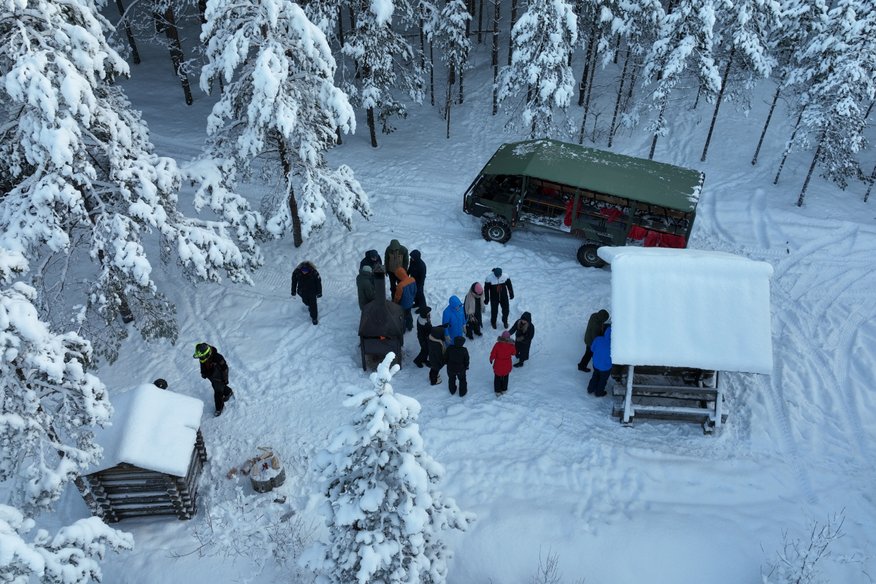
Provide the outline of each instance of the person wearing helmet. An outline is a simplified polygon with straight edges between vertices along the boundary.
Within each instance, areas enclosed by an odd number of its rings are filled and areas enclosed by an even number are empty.
[[[234,392],[228,385],[228,379],[229,371],[227,363],[223,356],[211,345],[201,342],[196,345],[193,357],[199,359],[201,377],[210,381],[214,392],[215,416],[221,415],[225,403],[233,396]]]

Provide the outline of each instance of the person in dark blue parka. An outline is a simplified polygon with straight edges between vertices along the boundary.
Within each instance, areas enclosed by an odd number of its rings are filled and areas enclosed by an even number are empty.
[[[442,316],[442,324],[446,326],[447,343],[448,347],[456,337],[465,335],[464,329],[466,320],[463,308],[463,302],[455,295],[450,298],[448,306],[445,309]]]
[[[591,350],[593,354],[593,373],[587,388],[588,393],[600,397],[607,395],[605,389],[609,379],[612,367],[611,350],[611,326],[609,325],[603,335],[596,338],[591,345]]]
[[[420,250],[414,250],[410,252],[410,263],[407,271],[410,276],[414,278],[418,286],[414,305],[418,308],[422,308],[426,306],[425,293],[425,282],[427,273],[427,269],[426,265],[422,259]]]

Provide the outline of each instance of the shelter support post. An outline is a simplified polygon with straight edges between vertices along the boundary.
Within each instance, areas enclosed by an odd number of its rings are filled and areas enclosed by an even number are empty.
[[[633,389],[634,367],[633,365],[629,365],[627,374],[625,398],[624,399],[624,408],[623,412],[622,423],[626,425],[630,425],[634,412],[633,404],[632,400],[633,396]]]

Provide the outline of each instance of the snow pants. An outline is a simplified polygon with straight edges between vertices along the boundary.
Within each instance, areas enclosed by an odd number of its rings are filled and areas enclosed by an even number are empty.
[[[448,377],[449,391],[451,395],[455,395],[457,391],[457,380],[458,382],[459,397],[464,397],[467,393],[467,386],[466,371],[454,372],[452,373],[448,371]]]
[[[230,387],[226,383],[218,381],[210,380],[214,393],[214,404],[216,412],[221,412],[224,408],[224,403],[233,393]]]
[[[506,295],[500,298],[499,302],[490,302],[491,314],[491,324],[493,329],[496,329],[497,325],[497,318],[500,305],[502,310],[502,319],[504,328],[507,329],[508,327],[509,301]]]
[[[592,376],[589,382],[587,390],[589,394],[593,394],[599,397],[606,395],[606,391],[605,390],[610,376],[611,370],[600,370],[594,367]]]
[[[509,375],[502,376],[494,375],[494,391],[498,396],[506,392],[508,388]]]

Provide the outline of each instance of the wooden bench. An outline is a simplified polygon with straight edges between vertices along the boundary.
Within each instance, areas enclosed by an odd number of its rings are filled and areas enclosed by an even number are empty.
[[[613,367],[612,375],[616,382],[613,388],[613,394],[617,399],[612,412],[624,425],[631,426],[635,417],[688,421],[700,423],[706,433],[714,432],[726,422],[727,414],[724,410],[724,395],[719,383],[718,372],[686,368],[655,367],[623,365]]]

